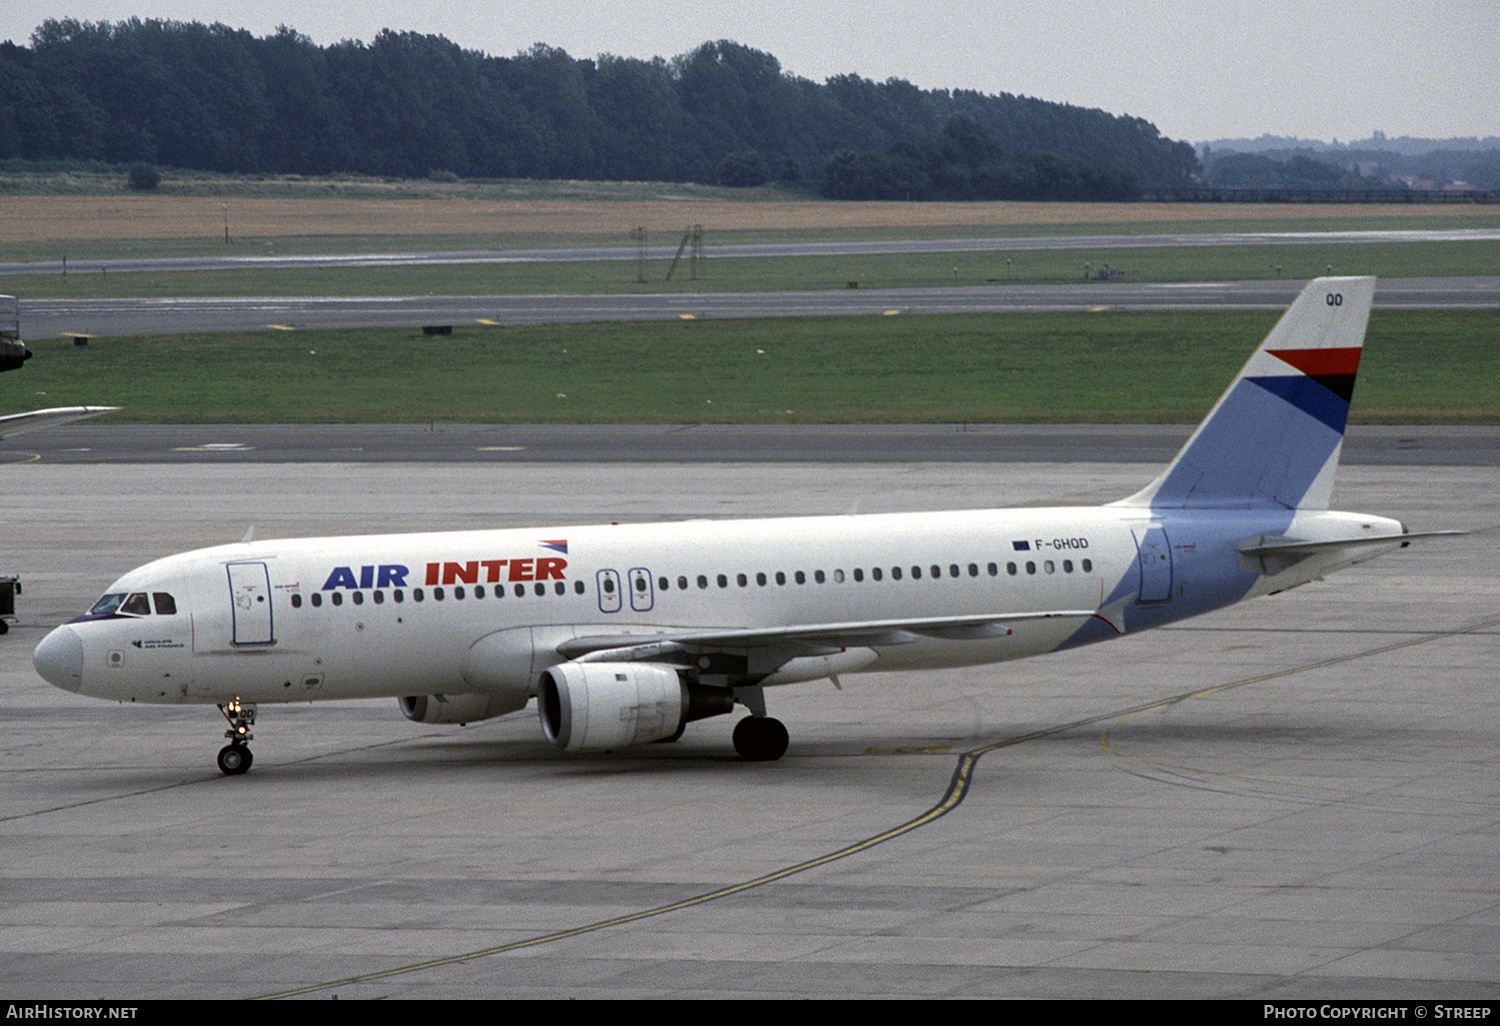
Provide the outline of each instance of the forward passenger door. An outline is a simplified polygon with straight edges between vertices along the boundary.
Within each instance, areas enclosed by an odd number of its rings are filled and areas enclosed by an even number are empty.
[[[270,644],[274,642],[271,591],[267,566],[262,562],[227,563],[233,630],[233,644],[239,645]]]

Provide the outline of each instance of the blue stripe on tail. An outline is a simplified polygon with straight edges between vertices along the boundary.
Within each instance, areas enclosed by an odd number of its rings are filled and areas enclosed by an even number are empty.
[[[1259,377],[1246,380],[1265,389],[1305,413],[1315,418],[1342,436],[1346,424],[1350,403],[1313,378],[1303,376],[1299,377]]]

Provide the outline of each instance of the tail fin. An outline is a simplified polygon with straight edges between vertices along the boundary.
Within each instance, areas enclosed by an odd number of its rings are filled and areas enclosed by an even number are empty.
[[[1375,278],[1321,278],[1312,281],[1292,304],[1167,469],[1145,489],[1115,505],[1160,508],[1260,508],[1327,509],[1375,286]]]

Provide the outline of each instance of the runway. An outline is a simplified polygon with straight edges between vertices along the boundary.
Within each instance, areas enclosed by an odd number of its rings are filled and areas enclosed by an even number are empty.
[[[1157,469],[1144,463],[1041,458],[1016,461],[603,461],[263,462],[246,453],[182,463],[37,459],[5,466],[9,551],[0,570],[23,577],[19,624],[0,643],[0,840],[0,991],[18,999],[547,997],[1225,997],[1264,1000],[1494,1001],[1500,994],[1500,900],[1493,846],[1500,824],[1494,671],[1500,656],[1500,533],[1422,544],[1308,586],[1169,629],[1045,658],[973,671],[872,675],[775,690],[768,700],[792,731],[792,751],[778,764],[741,764],[730,752],[731,716],[693,725],[681,741],[617,754],[569,757],[546,745],[530,712],[465,728],[429,728],[402,720],[391,702],[261,708],[252,773],[225,779],[212,765],[224,725],[214,710],[119,708],[53,690],[30,671],[29,652],[47,628],[85,608],[117,573],[163,553],[240,538],[371,531],[1107,501],[1134,490]],[[1487,527],[1500,521],[1493,467],[1388,463],[1345,466],[1337,505],[1403,518],[1414,530]]]
[[[993,285],[961,288],[841,289],[810,292],[522,296],[490,296],[329,298],[20,300],[20,314],[24,337],[113,336],[219,331],[580,323],[601,321],[950,314],[965,313],[1285,309],[1306,282],[1289,280],[1196,283],[1083,282],[1059,285]],[[1500,309],[1500,279],[1493,277],[1382,279],[1376,297],[1376,309]]]
[[[601,463],[722,465],[797,463],[891,465],[937,463],[1025,464],[1095,462],[1164,465],[1188,438],[1192,425],[946,424],[942,425],[544,424],[246,424],[122,425],[80,422],[0,441],[0,464],[40,460],[54,464],[140,464],[475,463],[497,465],[536,463],[569,467]],[[1355,425],[1347,430],[1342,458],[1345,465],[1446,466],[1500,466],[1500,425]]]
[[[835,240],[826,242],[714,243],[711,255],[721,259],[867,255],[907,253],[1008,252],[1043,250],[1098,250],[1218,247],[1492,242],[1500,239],[1500,229],[1488,228],[1443,229],[1052,235],[910,239]],[[131,272],[155,273],[261,269],[344,268],[439,265],[539,263],[610,261],[671,260],[679,252],[676,245],[647,247],[631,246],[576,246],[332,254],[283,254],[132,258],[62,261],[0,261],[0,275]]]

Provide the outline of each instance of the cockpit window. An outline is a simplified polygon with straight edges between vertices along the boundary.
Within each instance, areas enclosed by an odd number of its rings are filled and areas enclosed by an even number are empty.
[[[89,611],[90,615],[102,615],[121,614],[137,616],[151,615],[152,610],[150,600],[146,592],[138,593],[113,593],[102,596]],[[175,613],[175,603],[170,595],[165,593],[157,593],[157,612],[162,613]]]
[[[116,612],[127,597],[123,592],[115,594],[107,594],[101,597],[89,611],[89,615],[108,615]]]
[[[177,611],[175,601],[172,595],[168,593],[157,592],[152,594],[155,605],[155,610],[158,615],[174,615]]]

